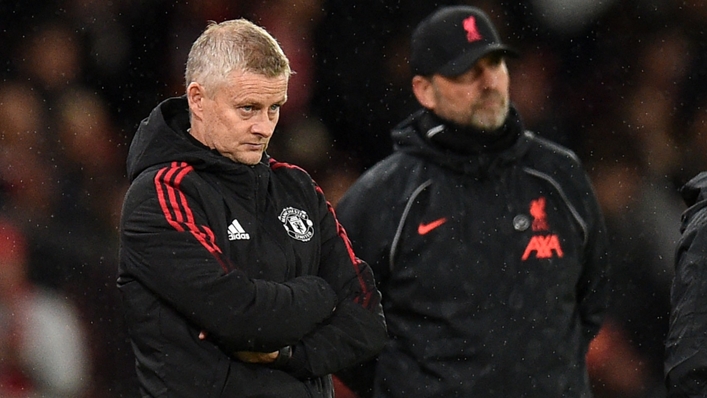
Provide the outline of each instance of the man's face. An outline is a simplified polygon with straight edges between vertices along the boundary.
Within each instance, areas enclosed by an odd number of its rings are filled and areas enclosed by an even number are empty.
[[[476,62],[471,69],[459,76],[449,77],[434,75],[431,80],[432,92],[432,103],[427,106],[440,117],[458,124],[488,131],[494,130],[502,126],[507,116],[509,109],[509,76],[507,67],[501,55],[490,54]]]
[[[215,92],[201,98],[201,113],[194,112],[193,117],[199,118],[199,129],[192,120],[192,135],[204,144],[236,162],[251,165],[258,163],[267,147],[279,118],[280,109],[286,100],[288,79],[285,75],[273,78],[249,72],[232,72],[223,85],[215,87]]]

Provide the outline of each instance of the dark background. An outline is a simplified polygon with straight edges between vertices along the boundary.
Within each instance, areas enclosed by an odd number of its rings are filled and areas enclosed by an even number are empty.
[[[175,1],[83,0],[0,2],[0,216],[22,228],[29,242],[28,277],[35,286],[54,290],[75,306],[84,327],[90,373],[85,397],[136,397],[130,349],[123,326],[115,280],[117,255],[117,224],[122,196],[127,186],[124,171],[125,153],[137,125],[159,101],[184,92],[183,71],[189,47],[209,21],[246,17],[264,26],[280,41],[295,70],[283,114],[269,152],[278,159],[298,164],[313,174],[333,204],[360,173],[391,152],[390,129],[418,106],[411,96],[407,59],[409,34],[417,22],[439,5],[466,3],[407,0]],[[677,190],[687,179],[707,167],[706,39],[707,7],[702,1],[637,0],[591,1],[531,0],[497,1],[465,2],[483,8],[494,19],[504,40],[519,50],[521,58],[509,60],[512,98],[528,128],[577,152],[593,181],[611,233],[615,262],[615,293],[607,325],[587,359],[598,397],[662,397],[662,345],[667,323],[673,251],[683,207]]]

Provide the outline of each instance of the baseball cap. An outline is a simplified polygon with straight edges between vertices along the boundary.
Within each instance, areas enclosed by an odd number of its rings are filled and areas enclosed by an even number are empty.
[[[413,32],[411,42],[410,66],[413,75],[429,76],[437,73],[446,76],[457,76],[467,71],[482,57],[492,52],[499,52],[509,56],[517,56],[517,52],[512,48],[502,43],[493,25],[487,15],[481,9],[471,6],[445,6],[438,9],[419,23]]]

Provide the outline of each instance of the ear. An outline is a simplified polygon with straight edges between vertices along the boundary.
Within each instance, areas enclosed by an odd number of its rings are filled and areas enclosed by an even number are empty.
[[[203,102],[205,99],[206,95],[204,87],[198,83],[192,81],[188,86],[186,92],[187,97],[190,110],[193,116],[197,117],[199,119],[203,119]]]
[[[417,75],[412,78],[412,90],[419,103],[424,107],[428,109],[434,109],[435,103],[434,88],[432,87],[432,83],[429,78]]]

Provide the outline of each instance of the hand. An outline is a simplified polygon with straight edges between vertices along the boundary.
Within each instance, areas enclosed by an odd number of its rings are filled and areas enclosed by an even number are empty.
[[[278,357],[280,351],[276,351],[268,353],[248,351],[240,351],[235,353],[235,357],[244,362],[249,363],[273,363]]]
[[[236,358],[243,362],[250,363],[261,363],[266,364],[275,362],[279,355],[279,351],[276,351],[268,353],[248,351],[241,351],[233,353]],[[201,341],[207,338],[208,333],[203,329],[198,336]]]

